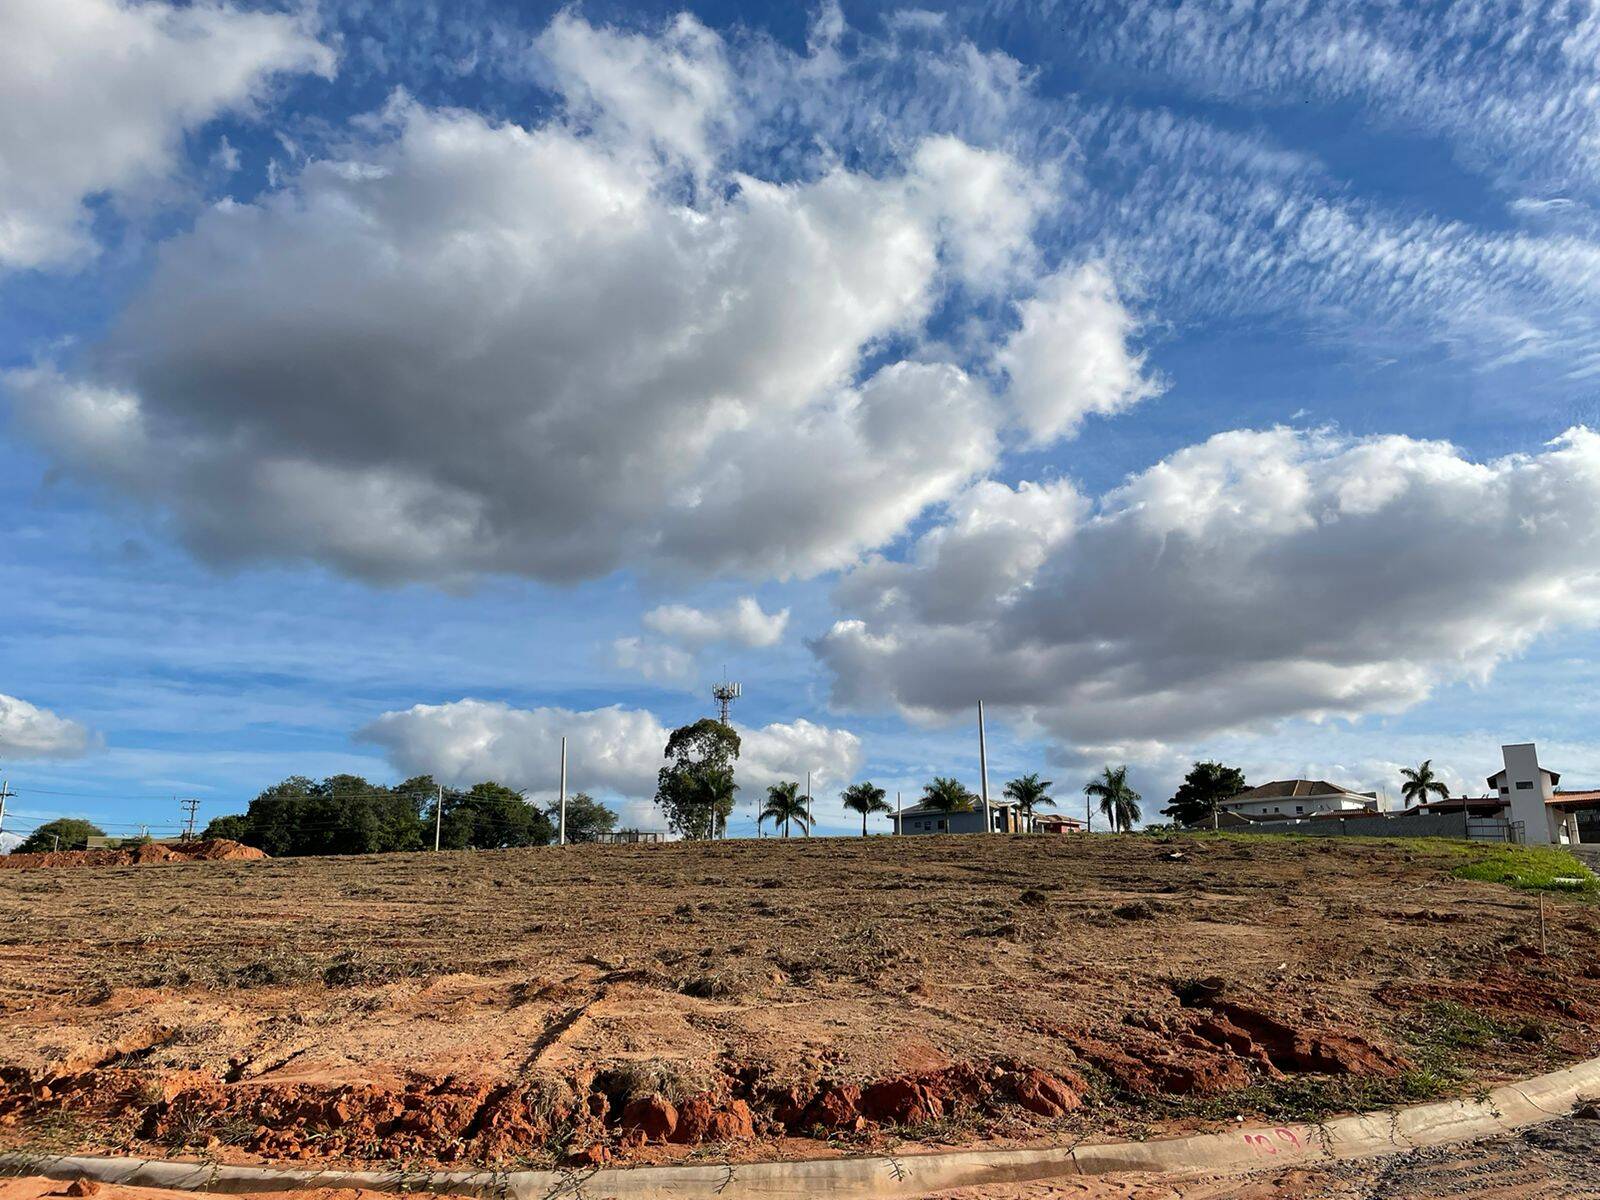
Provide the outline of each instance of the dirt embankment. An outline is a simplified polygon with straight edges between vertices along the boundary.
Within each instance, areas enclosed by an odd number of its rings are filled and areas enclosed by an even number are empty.
[[[180,862],[257,860],[269,857],[258,849],[227,839],[207,839],[181,843],[150,843],[107,849],[0,855],[0,868],[30,868],[107,867]]]
[[[830,840],[202,863],[168,871],[109,868],[84,887],[75,872],[12,872],[0,880],[0,1022],[0,1145],[272,1159],[511,1165],[672,1160],[710,1149],[731,1159],[853,1152],[901,1143],[1002,1145],[1208,1127],[1257,1114],[1278,1119],[1423,1099],[1600,1053],[1600,928],[1588,903],[1564,899],[1548,913],[1549,954],[1538,953],[1535,902],[1497,886],[1450,879],[1451,851],[1415,846],[1189,839],[1179,860],[1149,837]]]

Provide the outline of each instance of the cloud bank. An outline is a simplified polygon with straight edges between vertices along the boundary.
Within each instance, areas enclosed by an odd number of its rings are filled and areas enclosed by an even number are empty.
[[[844,578],[837,594],[845,615],[812,648],[833,679],[834,703],[850,710],[888,704],[922,720],[965,712],[980,697],[1046,733],[1064,747],[1113,747],[1137,757],[1157,756],[1165,746],[1298,716],[1315,720],[1399,711],[1422,700],[1442,681],[1480,679],[1543,633],[1600,619],[1600,434],[1577,427],[1538,453],[1475,463],[1446,443],[1395,436],[1360,438],[1283,429],[1223,433],[1164,459],[1092,503],[1068,484],[979,485],[953,506],[951,520],[921,537],[907,561],[872,560]]]
[[[682,16],[654,37],[599,28],[564,14],[538,40],[562,106],[545,124],[526,127],[397,97],[343,148],[252,203],[222,202],[162,249],[153,275],[103,340],[72,364],[15,372],[9,382],[24,424],[68,466],[146,501],[212,560],[315,560],[374,581],[457,581],[496,571],[561,582],[602,576],[624,565],[700,575],[808,576],[847,565],[992,468],[1010,429],[1043,441],[1069,432],[1085,412],[1116,412],[1147,393],[1126,340],[1134,326],[1107,278],[1034,276],[1030,232],[1046,191],[1038,176],[1005,151],[927,136],[876,172],[847,169],[826,153],[784,180],[734,170],[727,53],[718,35]],[[1010,363],[1018,404],[929,341],[926,322],[953,290],[983,291],[1045,284],[1039,303],[1085,326],[1080,350],[1041,351],[1035,310],[1026,309]]]
[[[555,795],[559,787],[559,738],[568,737],[569,789],[618,795],[636,803],[629,809],[636,819],[648,818],[669,729],[651,712],[617,706],[581,711],[549,707],[522,709],[498,702],[464,700],[385,713],[358,733],[358,738],[381,746],[398,770],[410,774],[429,773],[445,784],[464,785],[491,778],[528,791],[543,800]],[[803,781],[811,770],[815,790],[836,789],[849,781],[861,761],[861,741],[854,733],[801,719],[757,728],[737,727],[744,745],[736,769],[741,808],[759,801],[768,785],[786,779]]]

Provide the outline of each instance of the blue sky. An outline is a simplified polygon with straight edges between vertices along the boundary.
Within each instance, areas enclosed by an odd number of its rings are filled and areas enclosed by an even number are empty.
[[[0,43],[53,71],[1,70],[0,293],[0,562],[0,766],[18,793],[8,828],[71,812],[117,827],[174,821],[180,795],[216,816],[287,774],[500,778],[541,795],[553,784],[553,738],[574,739],[573,778],[644,823],[663,730],[704,713],[723,667],[745,683],[745,812],[769,781],[815,771],[824,829],[851,828],[833,798],[843,781],[867,777],[910,796],[935,772],[977,783],[973,706],[991,706],[991,779],[1037,768],[1071,798],[1096,766],[1122,760],[1158,804],[1194,757],[1223,755],[1260,780],[1310,773],[1393,792],[1397,766],[1432,756],[1454,785],[1481,785],[1503,741],[1534,739],[1572,783],[1600,780],[1592,723],[1600,470],[1595,411],[1599,16],[1540,5],[1117,4],[857,5],[174,4],[60,0],[7,6]]]

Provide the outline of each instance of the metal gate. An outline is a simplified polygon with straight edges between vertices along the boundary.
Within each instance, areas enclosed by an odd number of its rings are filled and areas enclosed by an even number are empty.
[[[1520,844],[1522,840],[1522,822],[1513,822],[1503,818],[1483,817],[1468,817],[1466,824],[1467,838],[1471,840]]]

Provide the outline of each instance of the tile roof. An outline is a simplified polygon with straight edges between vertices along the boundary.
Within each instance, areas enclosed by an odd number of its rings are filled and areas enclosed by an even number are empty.
[[[1586,790],[1584,791],[1556,791],[1546,802],[1549,806],[1600,806],[1600,790]]]
[[[1246,790],[1230,798],[1226,803],[1268,799],[1331,795],[1344,795],[1364,799],[1371,798],[1322,780],[1295,779],[1269,782]]]

